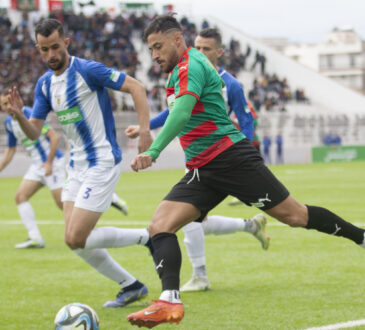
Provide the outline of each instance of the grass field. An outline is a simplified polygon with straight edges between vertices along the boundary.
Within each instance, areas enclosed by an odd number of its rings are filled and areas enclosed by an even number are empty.
[[[301,329],[365,318],[364,297],[365,251],[350,241],[302,229],[294,229],[281,225],[275,219],[269,219],[268,231],[272,239],[270,249],[264,252],[253,237],[244,233],[222,236],[206,236],[207,269],[213,290],[201,293],[183,293],[182,298],[185,305],[185,316],[178,329]],[[106,309],[101,306],[118,292],[118,286],[97,273],[71,252],[63,243],[62,213],[56,208],[47,189],[41,190],[32,200],[42,234],[46,242],[46,248],[41,250],[17,250],[12,247],[26,238],[26,232],[19,220],[13,197],[20,182],[20,178],[1,178],[0,186],[0,329],[42,330],[52,329],[55,315],[63,305],[73,302],[82,302],[94,308],[100,319],[100,328],[106,330],[135,329],[126,322],[126,315],[148,305],[149,300],[158,298],[160,291],[160,283],[147,250],[140,246],[110,250],[113,256],[136,277],[147,285],[150,291],[148,299],[120,309]],[[365,227],[365,163],[348,163],[271,166],[272,170],[288,188],[295,198],[304,203],[325,206],[349,221]],[[148,171],[140,173],[124,173],[117,187],[117,192],[128,201],[131,214],[125,217],[113,208],[104,214],[98,225],[112,225],[123,227],[145,227],[157,205],[169,189],[182,175],[182,170],[168,171]],[[255,209],[244,206],[228,206],[225,201],[210,213],[236,217],[249,217],[259,212]],[[182,284],[191,277],[191,268],[182,245],[183,261],[181,279]],[[161,325],[157,329],[172,329],[176,325]],[[179,232],[179,241],[183,244],[183,235]]]

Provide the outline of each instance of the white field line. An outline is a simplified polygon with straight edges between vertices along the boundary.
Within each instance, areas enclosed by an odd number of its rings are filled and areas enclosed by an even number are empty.
[[[134,221],[122,220],[112,219],[114,220],[99,220],[99,224],[110,225],[128,225],[145,226],[149,224],[149,221],[138,220]],[[37,220],[37,224],[42,225],[63,225],[65,221],[61,220]],[[8,220],[1,220],[0,218],[0,225],[23,225],[22,221],[18,219]],[[271,222],[273,223],[268,223],[267,226],[271,227],[284,226],[288,226],[284,224],[279,222]],[[361,227],[364,226],[365,228],[365,223],[353,223],[353,225]]]
[[[315,327],[309,328],[304,330],[334,330],[339,329],[350,328],[362,325],[365,325],[365,319],[361,319],[359,320],[355,320],[342,323],[339,323],[325,326]]]
[[[146,227],[149,223],[145,221],[133,221],[115,220],[109,221],[111,220],[102,221],[104,220],[99,220],[98,224],[105,225],[129,225],[142,226]],[[64,221],[62,220],[38,220],[36,221],[38,225],[64,225]],[[3,225],[23,225],[23,222],[20,220],[0,220],[0,226]]]
[[[126,225],[147,226],[149,223],[149,221],[141,220],[132,221],[128,220],[120,220],[115,219],[111,220],[99,220],[98,224],[103,225]],[[42,225],[63,225],[65,221],[61,220],[37,220],[37,224]],[[22,221],[18,219],[8,220],[1,220],[0,218],[0,226],[3,225],[23,225]],[[288,226],[280,222],[271,222],[266,225],[269,227]],[[365,227],[365,223],[353,223],[353,225],[360,227]]]

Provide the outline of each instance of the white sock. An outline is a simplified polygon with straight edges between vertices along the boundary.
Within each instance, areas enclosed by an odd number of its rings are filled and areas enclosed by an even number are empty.
[[[208,216],[207,220],[202,222],[203,230],[206,235],[210,234],[221,235],[233,233],[240,231],[254,232],[256,229],[256,227],[252,220],[245,220],[241,218],[234,218],[215,215],[211,215],[213,216]]]
[[[17,206],[19,214],[28,232],[29,238],[38,242],[43,241],[41,235],[41,234],[37,226],[34,211],[29,201],[18,204]]]
[[[196,222],[192,222],[182,227],[185,235],[184,241],[189,259],[193,267],[193,275],[206,276],[206,268],[205,270],[206,261],[204,248],[204,244],[205,240],[203,228],[201,224]]]
[[[73,251],[87,262],[91,266],[99,272],[108,278],[118,283],[123,288],[133,283],[137,280],[112,258],[106,249],[78,249]]]
[[[93,230],[87,238],[85,246],[85,249],[104,248],[108,248],[123,247],[138,244],[142,245],[146,244],[149,238],[149,234],[147,229],[127,229],[112,227],[100,227]]]
[[[181,298],[180,300],[180,295],[178,290],[164,290],[161,294],[159,299],[162,300],[167,301],[171,303],[182,303]]]

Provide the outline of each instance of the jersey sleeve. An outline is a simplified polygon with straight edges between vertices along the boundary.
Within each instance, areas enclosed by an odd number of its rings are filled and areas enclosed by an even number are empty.
[[[228,91],[228,102],[229,106],[236,116],[242,133],[249,139],[252,141],[254,128],[253,117],[250,110],[248,105],[242,88],[240,84],[238,82],[232,83]]]
[[[10,127],[10,121],[6,119],[4,124],[5,126],[5,130],[7,134],[7,145],[9,148],[14,147],[16,147],[17,143],[17,140],[15,136],[11,130]]]
[[[166,109],[162,111],[156,116],[150,120],[150,128],[151,130],[156,129],[162,126],[163,126],[166,121],[169,114],[169,110],[167,107]]]
[[[176,98],[186,94],[190,94],[194,96],[199,100],[206,82],[205,68],[202,64],[195,60],[190,60],[187,62],[182,62],[178,64],[178,78],[175,83]]]
[[[101,63],[93,61],[88,61],[85,66],[85,72],[92,87],[96,89],[106,87],[115,90],[120,90],[126,78],[126,74],[115,69],[110,68]]]
[[[35,90],[34,97],[34,102],[32,112],[30,116],[32,118],[41,119],[45,120],[48,114],[52,109],[49,99],[47,95],[49,95],[49,90],[48,92],[47,84],[45,79],[40,79],[37,83]]]

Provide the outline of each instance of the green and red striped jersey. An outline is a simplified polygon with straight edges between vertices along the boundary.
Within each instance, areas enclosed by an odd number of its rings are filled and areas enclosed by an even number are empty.
[[[180,143],[184,151],[186,160],[186,168],[191,169],[198,168],[206,164],[222,152],[237,142],[245,138],[243,134],[234,127],[227,115],[226,107],[222,92],[223,82],[217,71],[205,55],[202,54],[197,50],[191,47],[185,50],[179,62],[170,73],[166,85],[166,90],[167,100],[170,111],[173,111],[173,107],[175,99],[186,94],[191,94],[197,98],[197,102],[193,110],[189,121],[179,134]]]

